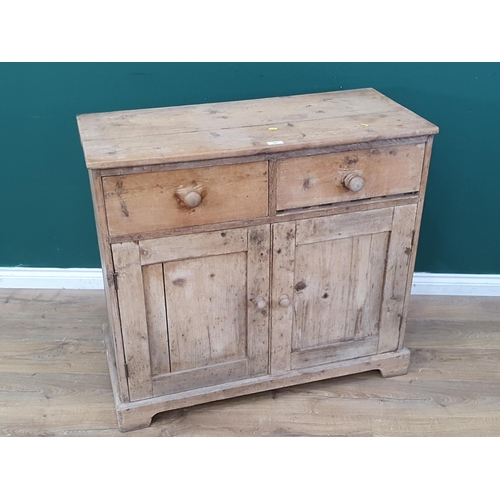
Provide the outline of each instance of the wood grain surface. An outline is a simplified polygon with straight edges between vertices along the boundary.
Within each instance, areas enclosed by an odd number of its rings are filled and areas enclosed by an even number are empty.
[[[361,89],[241,101],[80,115],[78,125],[87,166],[91,169],[99,169],[245,156],[265,152],[291,151],[314,147],[323,147],[388,139],[412,137],[438,133],[437,127],[373,89]]]
[[[425,143],[412,145],[362,150],[357,152],[324,154],[311,157],[299,157],[277,161],[277,210],[282,210],[354,200],[419,191]],[[364,187],[355,193],[343,185],[344,177],[353,172],[364,180]]]
[[[151,364],[149,342],[147,331],[147,314],[144,296],[144,285],[140,262],[139,244],[132,242],[127,242],[112,245],[113,257],[117,275],[118,297],[125,359],[128,369],[128,380],[130,400],[134,401],[152,396],[153,392],[151,381]]]
[[[246,254],[241,252],[232,254],[211,256],[203,258],[182,260],[164,263],[164,278],[166,296],[171,366],[172,373],[246,358],[246,336],[247,332],[246,315]]]
[[[103,291],[91,290],[4,290],[0,291],[0,436],[500,436],[500,297],[459,297],[411,296],[405,344],[411,351],[409,374],[384,380],[378,372],[369,372],[207,404],[157,415],[150,428],[123,434],[118,431],[110,380],[102,337],[102,325],[108,320]]]
[[[114,236],[217,223],[249,218],[267,217],[268,211],[268,173],[267,160],[240,165],[230,165],[108,177],[103,178],[103,185],[106,214],[110,236]],[[199,192],[201,197],[200,206],[192,207],[186,206],[184,199],[188,192]]]

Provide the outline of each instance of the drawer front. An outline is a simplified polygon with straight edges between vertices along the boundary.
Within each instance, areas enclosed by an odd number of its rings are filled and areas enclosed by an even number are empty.
[[[277,210],[282,210],[370,198],[389,195],[415,192],[419,190],[425,145],[421,144],[353,151],[287,159],[277,161]],[[349,189],[349,180],[354,190]]]
[[[208,167],[107,177],[103,177],[103,185],[108,226],[110,236],[130,235],[176,228],[262,217],[268,215],[268,165],[266,161],[234,165]]]

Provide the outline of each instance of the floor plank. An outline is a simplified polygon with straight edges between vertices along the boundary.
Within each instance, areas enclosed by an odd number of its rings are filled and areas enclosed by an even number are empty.
[[[157,415],[149,428],[122,434],[117,430],[113,399],[101,331],[107,319],[103,292],[96,290],[15,290],[1,289],[0,294],[0,436],[425,436],[500,436],[500,297],[440,297],[412,296],[405,345],[412,352],[408,375],[383,380],[378,372],[371,372],[207,404]]]

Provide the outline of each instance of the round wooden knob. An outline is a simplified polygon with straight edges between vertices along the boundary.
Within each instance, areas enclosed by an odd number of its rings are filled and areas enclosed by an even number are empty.
[[[345,176],[343,180],[343,185],[348,189],[354,192],[357,192],[361,190],[364,186],[364,179],[359,175],[354,173],[350,173]]]
[[[258,309],[263,309],[266,307],[267,303],[265,299],[262,297],[260,296],[256,298],[255,301]]]
[[[183,201],[186,207],[190,208],[194,208],[198,206],[201,203],[202,199],[201,195],[198,192],[194,191],[189,191],[184,197]]]
[[[288,296],[286,295],[281,295],[278,300],[280,306],[285,308],[289,306],[290,305],[290,301]]]

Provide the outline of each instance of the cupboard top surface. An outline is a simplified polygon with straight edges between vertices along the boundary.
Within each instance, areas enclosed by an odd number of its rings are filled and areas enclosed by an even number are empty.
[[[79,115],[77,120],[88,169],[101,169],[247,156],[263,153],[276,153],[323,147],[436,134],[439,130],[436,126],[373,89],[362,89],[240,101]]]

